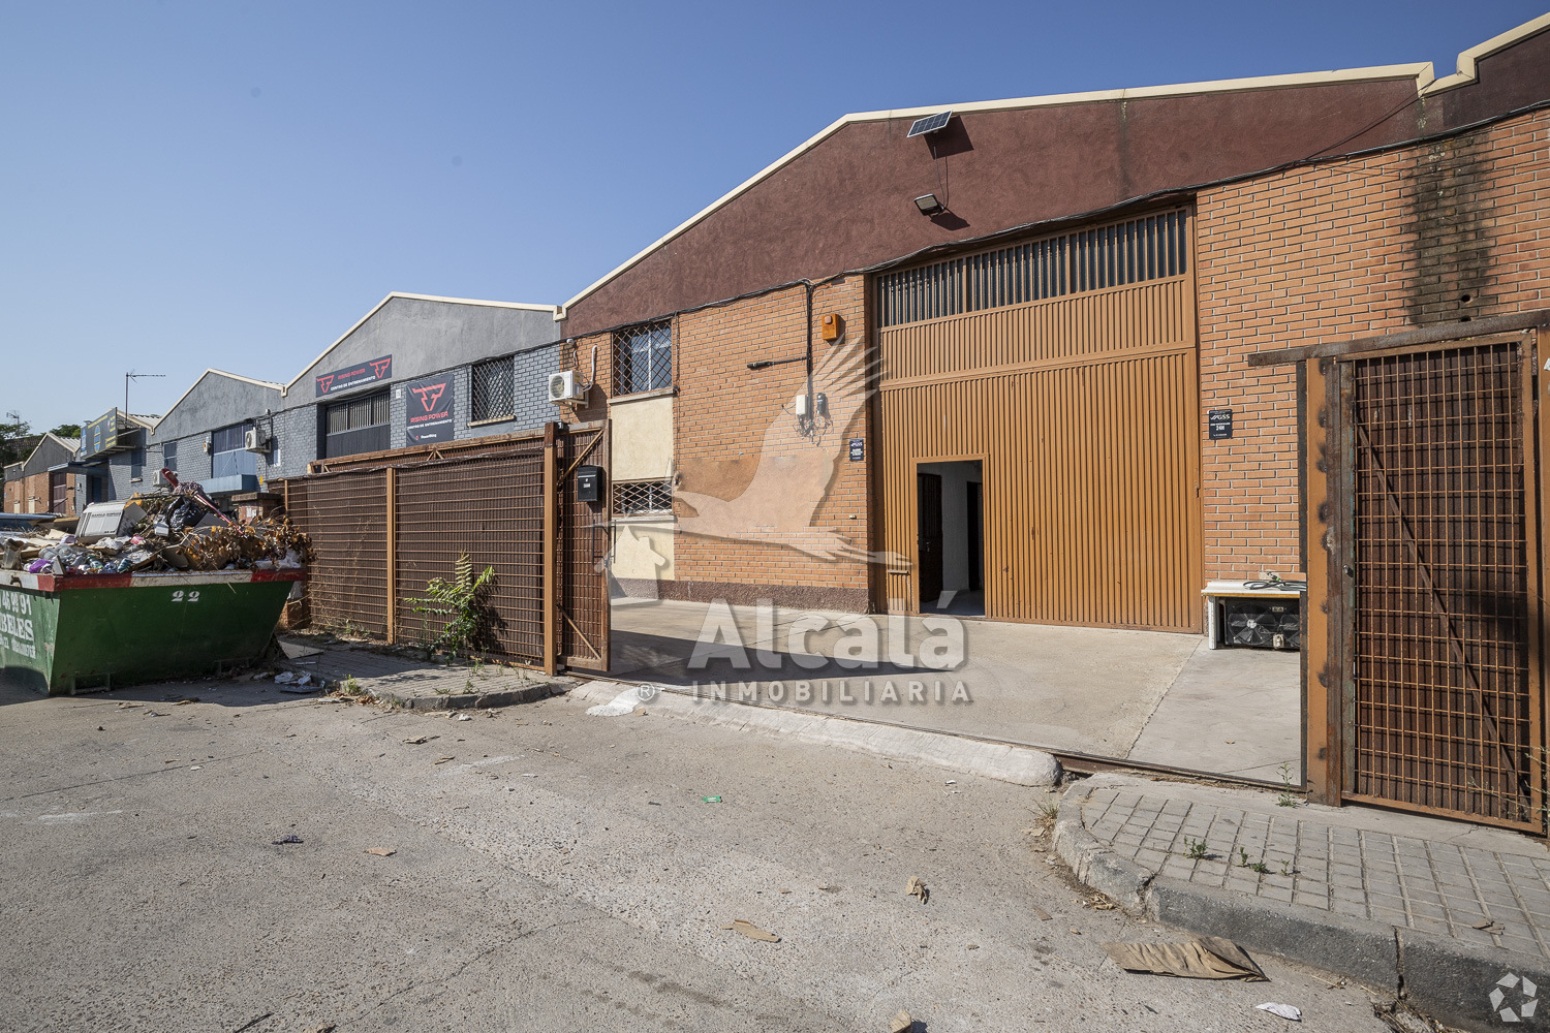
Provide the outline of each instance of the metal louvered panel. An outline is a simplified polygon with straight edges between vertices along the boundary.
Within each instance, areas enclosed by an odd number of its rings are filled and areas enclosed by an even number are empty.
[[[1187,275],[1190,269],[1188,211],[1176,210],[989,250],[884,274],[877,278],[878,325],[883,328]]]

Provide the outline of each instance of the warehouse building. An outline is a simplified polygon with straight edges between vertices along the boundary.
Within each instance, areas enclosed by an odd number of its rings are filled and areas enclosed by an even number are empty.
[[[284,386],[271,433],[279,444],[275,476],[300,476],[312,465],[333,458],[528,430],[554,417],[546,398],[546,376],[557,368],[557,335],[554,306],[392,293],[383,300]]]
[[[1424,64],[847,115],[577,295],[564,306],[565,363],[578,377],[577,419],[608,415],[614,427],[614,512],[654,546],[614,569],[628,589],[679,597],[929,614],[949,590],[956,610],[1011,621],[1201,632],[1207,582],[1302,573],[1297,375],[1246,366],[1245,355],[1315,334],[1352,334],[1509,312],[1542,298],[1543,252],[1532,246],[1547,202],[1514,176],[1545,159],[1543,103],[1550,98],[1550,41],[1543,18],[1462,55],[1459,73],[1438,81]]]

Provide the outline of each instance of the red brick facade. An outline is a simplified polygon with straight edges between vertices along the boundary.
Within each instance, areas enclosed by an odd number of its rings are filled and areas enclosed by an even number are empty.
[[[1243,358],[1251,352],[1393,332],[1416,326],[1550,307],[1550,181],[1542,172],[1550,141],[1550,113],[1539,112],[1488,128],[1403,150],[1284,172],[1202,192],[1197,199],[1201,407],[1234,409],[1234,437],[1229,441],[1205,441],[1202,411],[1202,497],[1207,578],[1244,578],[1273,570],[1285,576],[1300,570],[1295,373],[1289,368],[1249,368]]]

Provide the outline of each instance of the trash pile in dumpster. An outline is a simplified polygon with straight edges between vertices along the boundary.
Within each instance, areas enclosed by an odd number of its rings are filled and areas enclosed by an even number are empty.
[[[127,503],[90,506],[80,519],[74,534],[58,529],[0,533],[0,568],[56,575],[100,575],[155,571],[203,571],[302,568],[313,559],[310,539],[283,521],[266,520],[237,524],[221,513],[196,484],[183,484],[166,493],[136,496]]]

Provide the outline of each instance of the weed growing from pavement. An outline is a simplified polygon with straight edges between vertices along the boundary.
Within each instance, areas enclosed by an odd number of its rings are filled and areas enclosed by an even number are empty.
[[[1058,818],[1060,807],[1059,799],[1054,798],[1047,798],[1038,805],[1038,811],[1042,820],[1049,822],[1054,822]]]
[[[1206,859],[1209,857],[1207,844],[1205,840],[1185,837],[1186,856],[1191,859],[1196,860]]]
[[[492,615],[483,601],[490,581],[494,576],[493,567],[487,567],[475,577],[470,554],[462,553],[455,564],[452,579],[432,578],[427,583],[425,597],[405,598],[405,602],[412,604],[413,612],[448,619],[432,643],[433,647],[445,649],[453,658],[488,634]]]
[[[1295,807],[1299,805],[1299,801],[1293,792],[1293,786],[1289,762],[1283,762],[1278,771],[1283,787],[1277,798],[1277,806],[1288,807]]]
[[[365,694],[356,679],[353,675],[348,675],[340,685],[339,691],[343,694],[349,696],[359,696]]]

